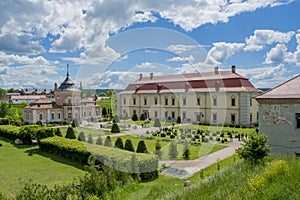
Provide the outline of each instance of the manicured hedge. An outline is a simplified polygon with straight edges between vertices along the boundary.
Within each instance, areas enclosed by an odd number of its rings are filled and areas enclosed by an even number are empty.
[[[49,137],[51,138],[47,138],[40,140],[39,145],[41,150],[44,151],[58,155],[70,159],[83,163],[87,164],[88,158],[91,154],[86,148],[84,144],[85,143],[79,142],[81,141],[60,137]]]
[[[23,141],[23,144],[30,144],[32,143],[32,139],[38,139],[38,140],[43,138],[52,137],[55,135],[55,130],[54,128],[46,127],[41,127],[37,125],[31,125],[20,127],[13,126],[9,125],[3,125],[1,126],[0,127],[0,136],[7,138],[11,140],[19,139]]]
[[[116,148],[109,147],[100,145],[96,145],[85,143],[79,141],[66,138],[58,137],[53,137],[49,138],[43,139],[39,143],[41,150],[49,152],[55,154],[87,164],[88,158],[91,154],[97,159],[98,163],[108,166],[114,170],[125,171],[131,173],[133,166],[132,160],[133,156],[136,158],[136,162],[138,167],[138,171],[142,180],[154,178],[158,176],[157,167],[158,169],[158,161],[154,154],[139,154],[132,152],[126,151]]]

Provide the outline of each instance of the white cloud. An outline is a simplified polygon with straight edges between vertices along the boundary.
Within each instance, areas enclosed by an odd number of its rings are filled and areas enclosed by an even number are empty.
[[[167,47],[167,50],[169,50],[177,54],[181,54],[196,48],[199,46],[193,45],[188,45],[178,44],[176,45],[171,45]]]
[[[243,48],[245,44],[241,43],[230,43],[220,42],[218,43],[213,43],[213,46],[208,53],[205,63],[211,65],[218,65],[222,64],[225,60],[231,57],[237,52]]]
[[[277,64],[285,62],[290,63],[295,62],[293,53],[287,51],[287,47],[283,44],[277,44],[276,46],[269,51],[266,55],[265,63],[268,64]]]
[[[167,59],[168,62],[186,62],[184,61],[189,62],[193,62],[194,61],[194,57],[191,55],[187,57],[178,57],[180,56],[169,58],[171,59]]]
[[[11,54],[9,55],[4,52],[1,52],[0,50],[0,62],[1,60],[0,66],[1,64],[8,65],[18,64],[25,65],[50,65],[50,62],[47,60],[42,56],[32,57],[16,55]]]
[[[254,80],[273,80],[273,79],[278,77],[282,77],[283,75],[286,71],[285,66],[283,64],[279,64],[279,65],[275,67],[271,67],[270,69],[263,72],[259,74],[255,75],[250,79]]]
[[[270,45],[274,43],[288,43],[295,34],[296,33],[292,31],[286,32],[287,33],[271,30],[255,30],[253,35],[248,38],[246,38],[246,45],[244,49],[246,51],[258,51],[263,49],[265,44]]]
[[[294,51],[294,55],[295,61],[297,66],[300,66],[300,28],[298,31],[298,35],[297,33],[296,36],[297,44],[298,44],[295,53]]]
[[[5,66],[0,66],[0,75],[7,75],[9,71],[9,67]]]
[[[161,67],[158,65],[152,64],[154,63],[145,62],[144,63],[137,65],[136,66],[137,69],[156,69]]]

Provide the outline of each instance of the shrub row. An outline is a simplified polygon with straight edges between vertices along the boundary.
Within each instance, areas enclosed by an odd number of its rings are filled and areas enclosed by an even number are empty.
[[[54,128],[46,127],[42,127],[35,125],[31,125],[20,127],[13,126],[9,125],[3,125],[1,126],[0,127],[0,136],[7,138],[11,140],[19,139],[23,141],[23,144],[30,144],[32,143],[32,139],[34,138],[39,140],[44,138],[51,137],[55,135],[55,130]]]
[[[52,137],[50,138],[42,139],[39,143],[41,150],[45,151],[62,156],[66,158],[70,159],[86,164],[90,155],[93,155],[97,160],[98,164],[105,165],[115,170],[122,171],[131,172],[140,174],[141,179],[144,180],[154,178],[158,176],[158,161],[154,154],[138,154],[133,152],[125,151],[115,148],[99,145],[94,145],[66,138],[58,137]]]

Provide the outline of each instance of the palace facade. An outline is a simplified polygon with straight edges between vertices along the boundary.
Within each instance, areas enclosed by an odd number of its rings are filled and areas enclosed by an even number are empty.
[[[64,120],[64,119],[69,120],[77,119],[80,122],[84,120],[88,120],[92,119],[99,118],[101,114],[101,109],[100,105],[96,105],[97,97],[87,98],[82,98],[81,91],[76,87],[74,83],[71,79],[69,75],[68,68],[67,71],[67,75],[65,79],[58,88],[56,87],[54,88],[53,93],[50,97],[42,98],[30,103],[28,106],[24,107],[24,122],[35,123],[38,121],[42,121],[43,123],[56,122]]]
[[[207,122],[217,124],[236,124],[247,125],[256,124],[258,120],[258,106],[256,100],[252,98],[261,92],[253,86],[247,78],[237,74],[235,66],[232,66],[231,70],[227,71],[221,71],[217,68],[212,72],[162,76],[155,76],[151,72],[149,77],[145,77],[141,74],[138,80],[128,85],[127,88],[118,94],[118,115],[123,116],[131,117],[135,112],[139,117],[143,112],[147,118],[153,119],[158,118],[163,121],[175,121],[180,115],[182,122]]]

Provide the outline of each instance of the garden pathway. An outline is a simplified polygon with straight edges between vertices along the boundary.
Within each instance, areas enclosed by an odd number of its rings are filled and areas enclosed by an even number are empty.
[[[195,173],[210,166],[210,165],[214,164],[231,156],[235,153],[237,148],[241,147],[241,142],[236,139],[235,138],[232,142],[228,143],[227,147],[218,151],[206,155],[194,160],[162,160],[158,162],[160,166],[164,164],[170,167],[162,172],[161,173],[165,175],[180,178],[187,178],[191,176]],[[138,126],[135,130],[132,125],[129,130],[122,132],[124,133],[113,134],[109,136],[113,137],[122,136],[132,134],[143,134],[147,131],[155,131],[159,129],[156,127],[144,127]],[[100,129],[100,123],[95,123],[85,123],[80,126],[97,129]]]
[[[181,160],[169,161],[171,160],[163,161],[159,161],[159,165],[163,165],[164,164],[170,167],[169,169],[163,171],[162,174],[179,178],[186,178],[191,176],[195,173],[203,169],[208,167],[213,164],[219,162],[217,161],[223,160],[235,154],[236,149],[240,147],[241,147],[241,143],[237,140],[233,140],[233,142],[230,142],[226,148],[220,150],[201,157],[197,159],[193,160]]]

